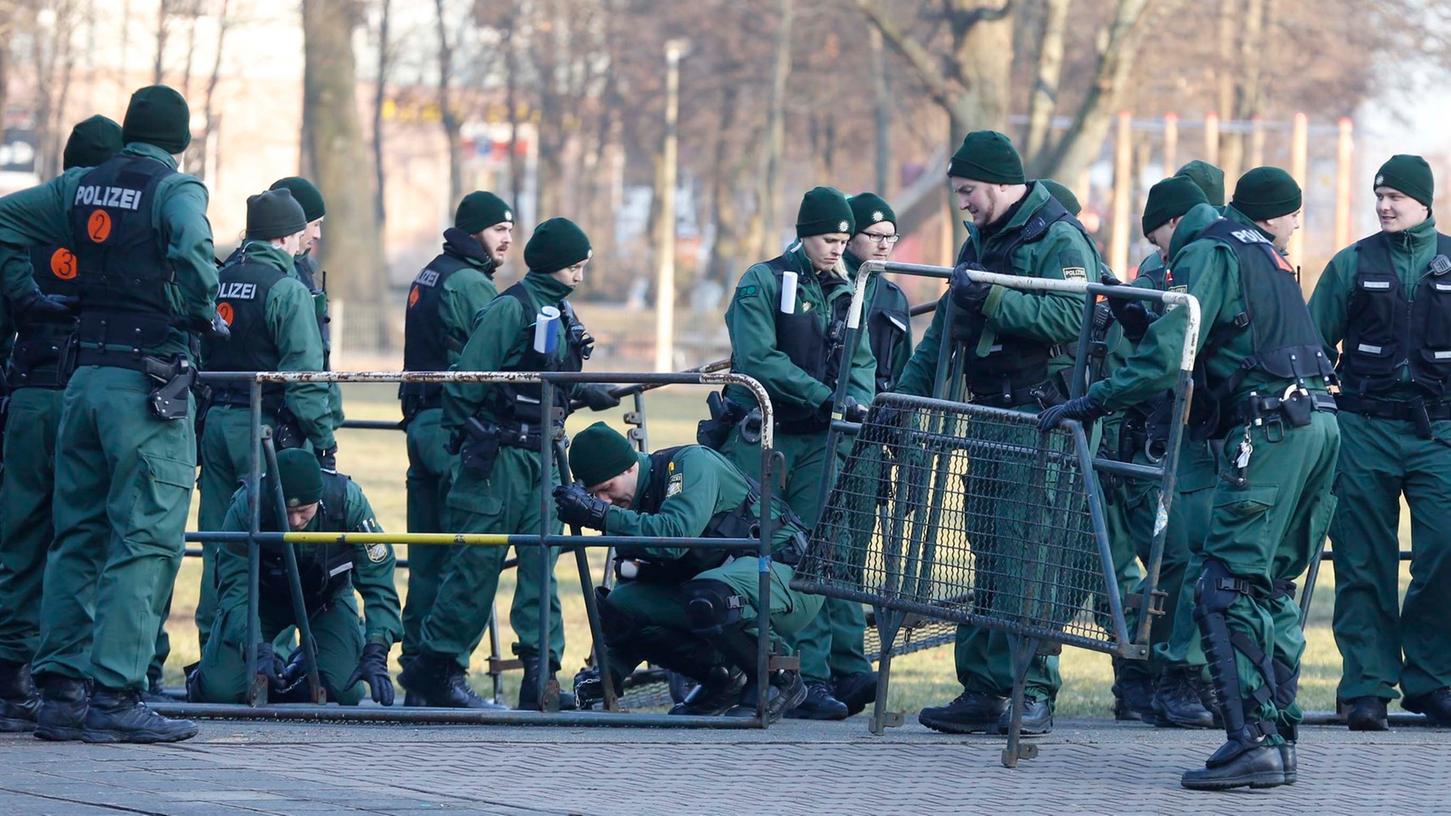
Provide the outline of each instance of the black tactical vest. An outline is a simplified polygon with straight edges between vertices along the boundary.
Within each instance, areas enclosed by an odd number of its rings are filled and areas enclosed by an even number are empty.
[[[879,277],[873,299],[869,307],[866,323],[869,328],[870,345],[876,361],[876,392],[890,392],[895,384],[893,380],[892,363],[898,351],[907,340],[910,327],[910,314],[905,295],[895,283]]]
[[[448,367],[448,342],[440,314],[443,285],[451,275],[471,264],[445,251],[432,260],[415,278],[410,287],[405,315],[404,371],[446,371]],[[436,383],[401,383],[398,395],[403,402],[405,416],[415,415],[422,410],[440,407],[443,385]],[[462,349],[451,349],[456,354]]]
[[[330,371],[330,320],[328,312],[327,294],[324,287],[320,287],[317,282],[318,275],[316,263],[310,253],[294,256],[294,268],[299,280],[307,287],[312,298],[316,320],[323,345],[323,371]]]
[[[204,342],[204,358],[208,371],[277,371],[281,354],[267,321],[266,304],[271,288],[288,276],[286,271],[248,256],[244,251],[238,251],[218,273],[219,285],[217,300],[217,311],[229,325],[231,335],[228,340],[219,342],[208,340]],[[275,401],[281,398],[285,386],[276,382],[262,385],[264,400]]]
[[[307,609],[312,610],[329,600],[350,582],[353,565],[353,545],[349,544],[302,545],[297,548],[297,562]],[[315,532],[337,533],[348,532],[346,499],[350,478],[342,474],[322,472],[323,490],[321,504],[317,512]],[[291,598],[282,544],[262,544],[261,549],[260,589],[270,598]],[[264,512],[264,519],[273,516]]]
[[[1048,362],[1064,351],[1058,346],[1034,339],[999,332],[987,355],[972,362],[968,367],[969,388],[973,393],[982,395],[1009,394],[1038,385],[1048,380]],[[1013,266],[1013,255],[1023,246],[1040,241],[1046,237],[1051,227],[1060,221],[1069,223],[1082,234],[1089,246],[1093,245],[1081,223],[1050,196],[1024,223],[1000,234],[993,249],[978,258],[973,241],[964,242],[957,259],[957,264],[976,263],[991,272],[1003,274],[1017,274]],[[1085,269],[1085,276],[1095,280],[1098,271]],[[1084,258],[1085,264],[1096,259]]]
[[[1257,371],[1279,379],[1304,385],[1307,379],[1333,377],[1333,369],[1324,353],[1322,337],[1314,324],[1292,269],[1271,243],[1257,228],[1221,218],[1205,229],[1199,239],[1215,240],[1233,250],[1238,260],[1239,277],[1245,311],[1236,316],[1232,325],[1213,328],[1195,365],[1196,393],[1203,387],[1207,401],[1202,426],[1196,435],[1220,436],[1235,413],[1232,403],[1241,383],[1250,372]],[[1211,382],[1205,363],[1229,340],[1243,330],[1251,333],[1253,353],[1226,380]]]
[[[584,358],[582,342],[585,332],[568,301],[560,301],[560,326],[555,330],[560,333],[558,345],[554,353],[548,356],[535,350],[533,342],[538,309],[532,294],[519,282],[500,293],[499,298],[515,298],[522,305],[527,322],[523,329],[524,351],[520,361],[506,371],[577,372],[582,370]],[[546,413],[541,405],[542,392],[541,383],[502,383],[497,385],[504,398],[503,404],[495,406],[500,413],[499,420],[538,426],[544,422]],[[570,387],[554,387],[554,404],[567,416],[570,409]]]
[[[77,281],[81,303],[80,335],[83,342],[115,343],[143,347],[164,343],[173,315],[168,289],[175,276],[162,244],[160,224],[155,223],[153,212],[157,186],[176,171],[159,160],[122,153],[83,174],[70,205],[71,247],[77,259]]]
[[[31,320],[23,318],[18,321],[17,332],[7,373],[8,383],[13,388],[36,387],[51,389],[64,388],[66,382],[61,361],[74,336],[77,322],[74,318],[64,319]],[[78,294],[76,257],[68,248],[51,245],[33,247],[30,251],[33,278],[42,292],[48,295],[74,296]]]
[[[791,314],[783,314],[778,306],[775,310],[776,346],[797,366],[834,392],[842,364],[844,338],[851,297],[830,298],[829,285],[847,285],[843,280],[820,280],[826,302],[819,305],[832,309],[823,328],[815,311],[805,311],[799,308]],[[818,417],[813,406],[791,406],[781,403],[774,405],[777,428],[787,433],[811,433],[827,430],[830,421]],[[765,263],[776,278],[779,292],[786,271],[795,271],[794,263],[784,254]],[[805,273],[815,275],[815,270]]]
[[[1409,301],[1391,260],[1390,238],[1383,232],[1357,242],[1357,273],[1354,292],[1349,304],[1339,372],[1347,392],[1370,393],[1387,390],[1398,384],[1400,366],[1408,366],[1411,382],[1436,398],[1446,397],[1451,373],[1451,237],[1438,234],[1435,258],[1419,280]]]

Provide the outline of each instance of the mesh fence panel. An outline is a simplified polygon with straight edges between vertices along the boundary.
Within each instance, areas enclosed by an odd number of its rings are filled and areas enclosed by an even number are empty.
[[[1027,635],[1107,651],[1116,643],[1092,613],[1090,601],[1110,589],[1100,547],[1093,533],[1087,485],[1080,468],[1074,435],[1064,428],[1040,436],[1033,416],[1011,411],[897,395],[881,395],[854,442],[813,535],[810,550],[797,571],[796,584],[806,590],[942,620],[979,624]]]

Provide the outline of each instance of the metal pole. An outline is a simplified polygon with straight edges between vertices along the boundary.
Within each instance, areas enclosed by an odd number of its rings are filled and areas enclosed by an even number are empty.
[[[247,692],[247,704],[254,706],[267,703],[267,684],[259,681],[257,670],[258,650],[261,641],[259,612],[260,600],[260,552],[256,535],[260,530],[261,436],[261,383],[255,380],[249,384],[250,436],[249,458],[250,470],[247,478],[249,522],[249,535],[247,541],[248,567],[247,609],[248,621],[248,641],[246,650]]]
[[[1338,123],[1337,160],[1336,167],[1335,248],[1345,247],[1350,243],[1351,229],[1351,203],[1353,192],[1352,178],[1353,172],[1353,124],[1350,118],[1342,117]]]
[[[675,195],[678,158],[678,136],[677,129],[679,86],[679,63],[685,43],[678,39],[670,39],[665,43],[666,71],[666,93],[663,142],[659,172],[661,176],[657,255],[655,370],[661,372],[671,371],[674,367],[673,328],[675,289],[675,232],[676,228]]]
[[[1207,112],[1204,122],[1204,138],[1205,160],[1211,164],[1218,164],[1220,151],[1220,120],[1218,112]]]
[[[296,555],[296,544],[288,542],[281,544],[287,573],[292,611],[299,634],[301,648],[304,654],[310,700],[320,704],[326,702],[326,695],[321,683],[318,671],[317,649],[306,606]],[[263,446],[269,478],[272,484],[272,496],[280,530],[290,531],[285,494],[282,486],[275,448],[269,427],[263,434]]]
[[[540,668],[537,679],[537,698],[541,711],[558,711],[558,699],[547,700],[548,679],[552,672],[552,657],[550,652],[551,598],[550,588],[551,566],[548,540],[552,526],[552,490],[553,460],[552,455],[555,417],[554,396],[555,384],[548,379],[542,379],[540,403],[544,417],[541,429],[540,464],[539,551],[540,561],[539,580],[540,584],[538,657]],[[519,581],[525,579],[520,569]]]
[[[585,549],[581,546],[573,549],[582,590],[593,647],[593,660],[600,673],[605,710],[618,711],[617,695],[609,669],[608,649],[605,640],[594,591],[594,584]],[[562,438],[553,446],[562,482],[572,482],[573,478],[569,468]],[[571,525],[571,533],[576,536],[583,535],[577,525]]]
[[[774,500],[777,466],[784,467],[784,456],[767,447],[769,441],[763,434],[762,449],[760,532],[757,554],[758,566],[757,634],[756,651],[756,687],[757,695],[755,724],[763,730],[770,724],[766,712],[766,703],[769,692],[771,646],[769,635],[771,624],[771,592],[770,579],[771,553],[770,544],[774,534],[771,511]],[[768,410],[763,410],[763,429],[772,420]]]
[[[1127,269],[1128,262],[1131,199],[1133,190],[1133,170],[1131,116],[1127,111],[1118,113],[1115,139],[1114,182],[1112,197],[1112,221],[1109,254],[1109,265],[1116,270]]]
[[[831,416],[826,438],[825,461],[817,495],[817,507],[824,512],[830,491],[835,479],[836,453],[838,433],[837,421],[844,420],[843,411],[851,376],[851,364],[855,354],[855,348],[862,334],[860,328],[866,286],[872,268],[863,262],[858,269],[848,314],[847,324],[841,350],[841,354],[832,402]]]
[[[1308,132],[1308,118],[1303,112],[1296,112],[1292,120],[1291,161],[1290,173],[1303,191],[1307,186]],[[1300,219],[1301,227],[1291,235],[1288,244],[1288,252],[1294,265],[1298,266],[1302,264],[1304,259],[1303,253],[1307,222],[1302,211]]]
[[[1171,112],[1164,115],[1163,154],[1162,176],[1169,177],[1175,173],[1177,166],[1178,138],[1178,130],[1179,118],[1177,114]]]

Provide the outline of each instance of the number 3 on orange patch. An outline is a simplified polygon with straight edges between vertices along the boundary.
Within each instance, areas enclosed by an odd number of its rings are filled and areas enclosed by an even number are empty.
[[[228,326],[232,325],[234,318],[234,310],[231,304],[227,302],[223,302],[218,305],[217,310],[218,314]]]
[[[67,281],[72,280],[77,276],[77,266],[75,256],[67,249],[62,247],[55,250],[50,259],[50,269],[56,278]]]
[[[96,209],[88,218],[87,226],[89,238],[95,243],[103,243],[108,239],[112,228],[112,219],[105,210]]]

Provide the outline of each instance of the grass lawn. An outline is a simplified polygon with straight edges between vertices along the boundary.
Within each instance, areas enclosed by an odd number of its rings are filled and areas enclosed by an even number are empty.
[[[364,488],[385,530],[406,530],[404,476],[408,465],[402,432],[347,430],[339,434],[339,466]],[[1308,645],[1301,676],[1300,701],[1306,709],[1331,709],[1341,666],[1330,628],[1334,575],[1327,563],[1317,590],[1307,633]],[[959,692],[950,645],[894,659],[891,706],[910,711],[949,700]],[[1108,716],[1111,708],[1111,667],[1107,655],[1066,647],[1060,660],[1064,684],[1058,700],[1058,712],[1068,716]],[[652,392],[647,403],[651,449],[694,442],[695,423],[704,413],[705,387],[674,386]],[[169,626],[173,651],[167,665],[167,685],[181,685],[181,668],[199,659],[193,619],[200,573],[200,559],[187,558],[178,577]],[[561,680],[566,683],[583,663],[590,644],[579,580],[572,556],[559,559],[557,570],[566,629],[567,648]],[[347,413],[352,419],[397,419],[398,409],[395,385],[361,384],[343,386]],[[506,656],[514,636],[506,621],[515,583],[511,570],[501,580],[496,606],[501,616],[501,644]],[[584,411],[570,419],[572,433],[601,418],[623,430],[622,415],[623,409],[597,414]],[[472,660],[473,683],[481,692],[488,688],[485,672],[488,639]],[[510,700],[515,696],[520,675],[511,672],[504,681]],[[602,573],[603,550],[593,550],[591,560],[596,577]],[[400,570],[398,581],[400,594],[405,593],[406,575]],[[195,500],[189,529],[195,529]],[[1402,541],[1409,541],[1406,529],[1402,530]],[[1403,566],[1402,586],[1408,580]]]

